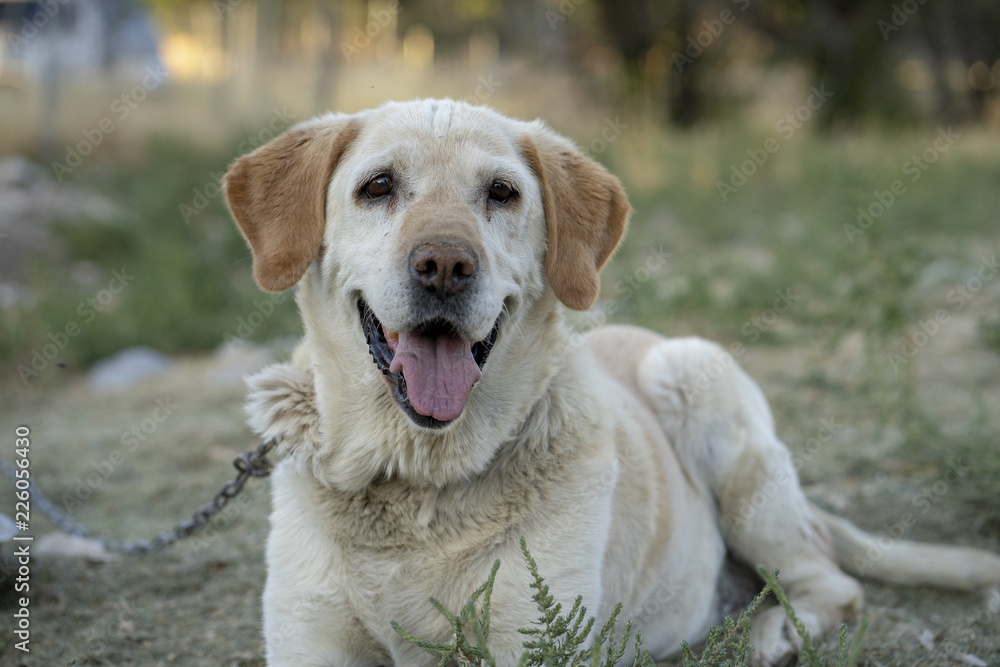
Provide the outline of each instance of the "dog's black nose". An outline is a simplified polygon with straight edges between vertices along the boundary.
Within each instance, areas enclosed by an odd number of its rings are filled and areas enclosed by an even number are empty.
[[[463,243],[444,242],[422,244],[413,249],[409,255],[410,271],[413,278],[418,281],[427,289],[443,298],[452,296],[461,292],[474,280],[478,267],[478,258],[472,248]]]

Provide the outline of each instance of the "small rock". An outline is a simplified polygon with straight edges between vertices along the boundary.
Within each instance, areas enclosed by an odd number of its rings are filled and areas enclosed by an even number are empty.
[[[989,667],[987,662],[976,656],[971,654],[964,654],[958,657],[960,661],[973,666],[974,667]]]
[[[991,613],[996,613],[1000,612],[1000,588],[994,587],[990,587],[985,594],[987,607]]]
[[[26,158],[19,156],[14,156],[0,159],[0,186],[10,186],[22,188],[26,188],[41,180],[44,174],[41,168]]]
[[[102,360],[93,366],[88,375],[88,381],[91,389],[97,393],[105,393],[123,390],[148,377],[162,373],[169,369],[173,363],[169,357],[149,347],[132,347]]]
[[[13,283],[4,282],[0,282],[0,310],[17,306],[26,310],[34,308],[37,302],[35,295],[30,289]]]
[[[929,629],[926,628],[921,631],[917,637],[918,641],[926,650],[931,651],[934,649],[935,641],[934,633]]]
[[[18,532],[15,522],[7,515],[0,513],[0,543],[11,541]]]
[[[240,384],[247,375],[256,371],[274,360],[266,348],[250,342],[244,341],[240,342],[225,343],[219,346],[214,355],[214,367],[211,373],[211,379],[213,383],[220,386]]]
[[[54,557],[82,558],[92,562],[110,562],[118,559],[117,555],[106,551],[98,540],[79,537],[60,532],[46,535],[39,539],[34,550],[35,554],[41,558]]]

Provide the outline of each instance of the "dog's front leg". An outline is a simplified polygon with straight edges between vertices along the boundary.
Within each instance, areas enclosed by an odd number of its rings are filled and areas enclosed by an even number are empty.
[[[267,547],[267,580],[263,597],[263,626],[268,667],[373,667],[392,664],[387,654],[371,637],[355,614],[348,595],[349,577],[339,561],[339,551],[317,508],[319,504],[313,496],[316,486],[314,481],[297,473],[294,460],[286,459],[277,466],[272,474],[273,508]]]
[[[345,613],[346,606],[335,599],[289,596],[271,586],[264,596],[264,636],[268,667],[376,667],[392,663],[387,656],[379,652],[359,622]]]

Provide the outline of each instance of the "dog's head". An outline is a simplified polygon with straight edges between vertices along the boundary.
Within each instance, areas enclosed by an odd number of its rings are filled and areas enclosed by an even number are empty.
[[[516,326],[534,306],[552,295],[570,308],[585,310],[595,302],[599,288],[598,274],[624,232],[630,205],[618,180],[542,124],[512,120],[488,109],[450,101],[429,100],[391,104],[355,115],[327,115],[299,125],[234,163],[224,179],[229,206],[252,251],[254,278],[265,291],[283,291],[301,281],[308,336],[336,356],[370,355],[368,367],[383,374],[387,393],[418,428],[445,428],[462,416],[473,387],[489,369],[487,362],[498,340],[515,335]],[[345,336],[358,350],[344,350]]]

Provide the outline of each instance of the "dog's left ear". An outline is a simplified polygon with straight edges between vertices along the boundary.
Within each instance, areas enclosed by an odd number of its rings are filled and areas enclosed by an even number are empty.
[[[338,162],[359,131],[360,124],[352,116],[332,115],[295,126],[265,145],[235,161],[223,179],[228,207],[252,250],[254,278],[260,287],[267,292],[279,292],[290,288],[301,278],[319,251],[323,237],[327,188]]]
[[[624,233],[631,208],[622,184],[602,166],[584,155],[568,140],[556,134],[540,123],[533,123],[529,132],[519,139],[522,153],[541,184],[548,235],[546,270],[549,284],[561,302],[574,310],[587,310],[596,302],[600,288],[599,272],[617,247]]]

